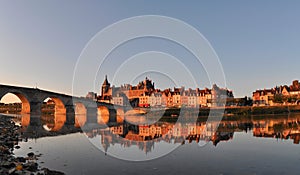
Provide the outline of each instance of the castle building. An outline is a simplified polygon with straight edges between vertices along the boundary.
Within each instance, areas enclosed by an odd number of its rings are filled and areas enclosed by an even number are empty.
[[[219,88],[217,85],[213,85],[212,89],[205,88],[203,91],[198,88],[194,89],[196,90],[191,89],[185,90],[185,87],[175,88],[174,86],[174,90],[168,89],[161,91],[159,89],[155,89],[154,83],[146,77],[145,80],[141,81],[135,86],[128,84],[121,85],[120,87],[111,86],[106,76],[101,88],[101,92],[100,101],[110,103],[127,106],[127,105],[143,107],[180,107],[184,106],[191,107],[215,107],[227,105],[227,99],[233,99],[233,95],[232,91],[223,88]]]
[[[119,104],[129,104],[124,101],[125,100],[126,100],[130,102],[138,99],[144,94],[149,94],[152,92],[154,92],[155,88],[154,83],[146,77],[144,81],[139,82],[137,86],[133,86],[128,84],[122,85],[119,87],[111,86],[106,76],[105,75],[105,79],[103,83],[101,88],[101,92],[100,101],[107,102],[109,103],[113,101],[114,103]],[[128,98],[124,99],[124,94]]]

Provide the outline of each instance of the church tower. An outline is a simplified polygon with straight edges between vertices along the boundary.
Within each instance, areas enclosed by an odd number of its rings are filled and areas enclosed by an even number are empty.
[[[110,88],[110,84],[107,79],[107,75],[106,74],[105,79],[102,85],[101,94],[102,97],[109,94],[106,93],[108,93]]]

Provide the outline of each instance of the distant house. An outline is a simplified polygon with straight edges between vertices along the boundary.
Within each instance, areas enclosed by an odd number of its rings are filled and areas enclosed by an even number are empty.
[[[162,93],[160,92],[152,92],[150,96],[149,97],[149,105],[152,107],[162,106]]]
[[[143,93],[143,94],[139,96],[139,107],[150,107],[149,99],[149,95],[147,93]]]
[[[163,91],[161,91],[161,106],[164,107],[169,107],[173,106],[173,94],[170,89],[166,89]]]
[[[294,80],[292,83],[292,85],[290,87],[290,95],[295,96],[300,96],[300,88],[299,81],[298,80]]]
[[[205,90],[200,90],[199,95],[198,93],[197,100],[198,104],[202,107],[211,107],[211,103],[207,102],[210,100],[211,100],[212,96],[211,94],[211,90],[207,88],[203,89]]]
[[[254,92],[253,93],[253,105],[258,106],[263,106],[270,105],[271,102],[272,104],[271,100],[274,96],[275,92],[273,89],[266,89],[262,90],[257,90]]]
[[[280,89],[283,89],[281,91],[282,95],[286,96],[290,95],[290,88],[288,86],[284,86]]]
[[[181,107],[181,94],[183,94],[184,89],[183,87],[181,88],[174,88],[173,95],[173,106],[180,107]]]
[[[197,105],[197,98],[196,94],[189,94],[188,97],[188,106],[191,107],[197,107],[198,103]]]
[[[227,100],[231,101],[234,98],[233,93],[232,91],[227,89],[228,88],[221,88],[219,87],[215,84],[214,84],[211,91],[211,103],[212,103],[211,105],[212,107],[225,106],[227,105]]]
[[[112,103],[118,105],[122,106],[126,106],[128,105],[128,101],[127,97],[123,94],[122,93],[118,93],[118,94],[115,95],[117,96],[113,96],[112,99]]]
[[[97,99],[97,93],[92,92],[88,92],[88,94],[86,96],[87,99],[90,99],[96,101]]]
[[[300,96],[300,87],[299,82],[298,80],[294,80],[290,86],[285,85],[281,86],[277,86],[271,89],[257,90],[253,93],[253,105],[256,106],[261,106],[268,105],[272,106],[277,105],[290,105],[295,104],[299,102]]]
[[[181,106],[188,106],[189,98],[187,95],[188,94],[185,94],[180,97],[181,102]]]
[[[197,107],[198,105],[197,99],[198,93],[197,94],[198,90],[196,89],[197,90],[188,89],[185,93],[185,94],[187,97],[187,106],[190,107]]]

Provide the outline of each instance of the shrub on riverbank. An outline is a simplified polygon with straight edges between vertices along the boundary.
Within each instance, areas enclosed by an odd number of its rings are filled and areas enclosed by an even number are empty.
[[[296,113],[300,113],[300,105],[294,105],[292,106],[265,106],[253,107],[249,106],[237,107],[226,107],[224,111],[224,109],[216,108],[198,108],[200,109],[192,108],[181,108],[183,109],[177,108],[172,108],[166,109],[164,113],[164,117],[178,116],[181,114],[183,117],[184,115],[191,116],[197,115],[199,116],[206,117],[211,113],[224,113],[225,116],[236,115],[259,115],[264,114],[262,115],[269,114],[281,114]]]

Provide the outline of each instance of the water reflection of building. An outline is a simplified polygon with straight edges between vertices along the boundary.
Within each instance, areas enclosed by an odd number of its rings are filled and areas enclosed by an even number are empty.
[[[300,136],[299,119],[295,118],[289,119],[282,118],[274,119],[261,119],[255,120],[250,118],[244,121],[234,120],[222,121],[219,125],[218,129],[214,130],[215,126],[218,122],[205,123],[207,122],[193,123],[173,123],[163,122],[152,125],[143,125],[137,126],[129,124],[124,124],[116,126],[110,127],[109,132],[102,132],[101,138],[102,136],[101,144],[107,149],[111,146],[117,143],[125,147],[130,147],[135,145],[146,153],[150,151],[154,148],[154,144],[158,142],[164,142],[172,144],[176,144],[177,143],[182,144],[195,142],[198,143],[202,140],[211,142],[213,145],[217,146],[220,142],[224,142],[232,140],[235,132],[247,132],[252,131],[254,137],[266,137],[286,139],[292,139],[295,144],[299,144],[300,140]]]
[[[154,145],[159,142],[163,142],[173,144],[199,143],[201,140],[209,142],[216,146],[221,142],[224,142],[232,140],[235,132],[247,132],[251,131],[254,137],[271,138],[278,139],[293,140],[293,144],[299,144],[300,140],[300,116],[286,117],[270,117],[262,119],[258,117],[245,117],[242,119],[225,118],[219,123],[217,122],[179,123],[159,122],[152,125],[135,125],[127,123],[114,124],[112,125],[108,124],[109,127],[102,125],[97,129],[85,130],[86,135],[91,138],[98,136],[100,136],[101,140],[99,140],[106,151],[112,146],[116,144],[126,147],[136,146],[146,154],[154,149]],[[55,135],[55,133],[65,130],[71,126],[64,127],[66,124],[66,115],[51,116],[42,116],[40,120],[41,126],[51,131],[51,135]],[[20,119],[19,123],[23,126],[30,128],[34,125],[39,123],[38,120],[31,122],[30,116],[26,115]],[[77,115],[77,126],[85,126],[86,115]],[[71,125],[76,127],[76,120],[74,124]],[[218,129],[214,128],[218,125]],[[63,134],[68,134],[67,132]]]
[[[191,124],[177,124],[164,122],[153,125],[143,125],[137,126],[126,123],[108,128],[104,129],[96,130],[92,130],[86,134],[91,138],[101,134],[101,143],[105,151],[107,151],[111,145],[119,144],[125,147],[137,146],[138,148],[146,153],[150,152],[154,147],[154,143],[163,141],[167,143],[177,144],[175,143],[184,144],[186,140],[190,143],[194,141],[198,143],[201,140],[212,141],[215,145],[219,142],[225,140],[231,139],[233,135],[233,132],[207,132],[207,128],[205,123]]]
[[[217,132],[212,136],[211,140],[214,146],[215,146],[221,141],[227,141],[233,139],[233,134],[235,133],[231,132]]]
[[[123,129],[123,125],[118,125],[120,126],[114,126],[110,128],[110,130],[113,134],[122,135],[123,135],[123,131],[124,133]]]
[[[161,137],[162,133],[161,127],[156,125],[142,125],[140,126],[139,127],[139,135],[143,138],[145,139],[143,140],[149,140]]]
[[[299,144],[300,140],[300,133],[294,133],[292,134],[291,134],[290,138],[293,139],[293,143],[295,144]]]
[[[270,138],[283,139],[287,140],[289,139],[293,139],[294,144],[299,144],[300,134],[300,120],[297,118],[289,118],[283,119],[281,118],[279,119],[265,120],[253,121],[254,125],[253,132],[253,136],[258,137]]]

